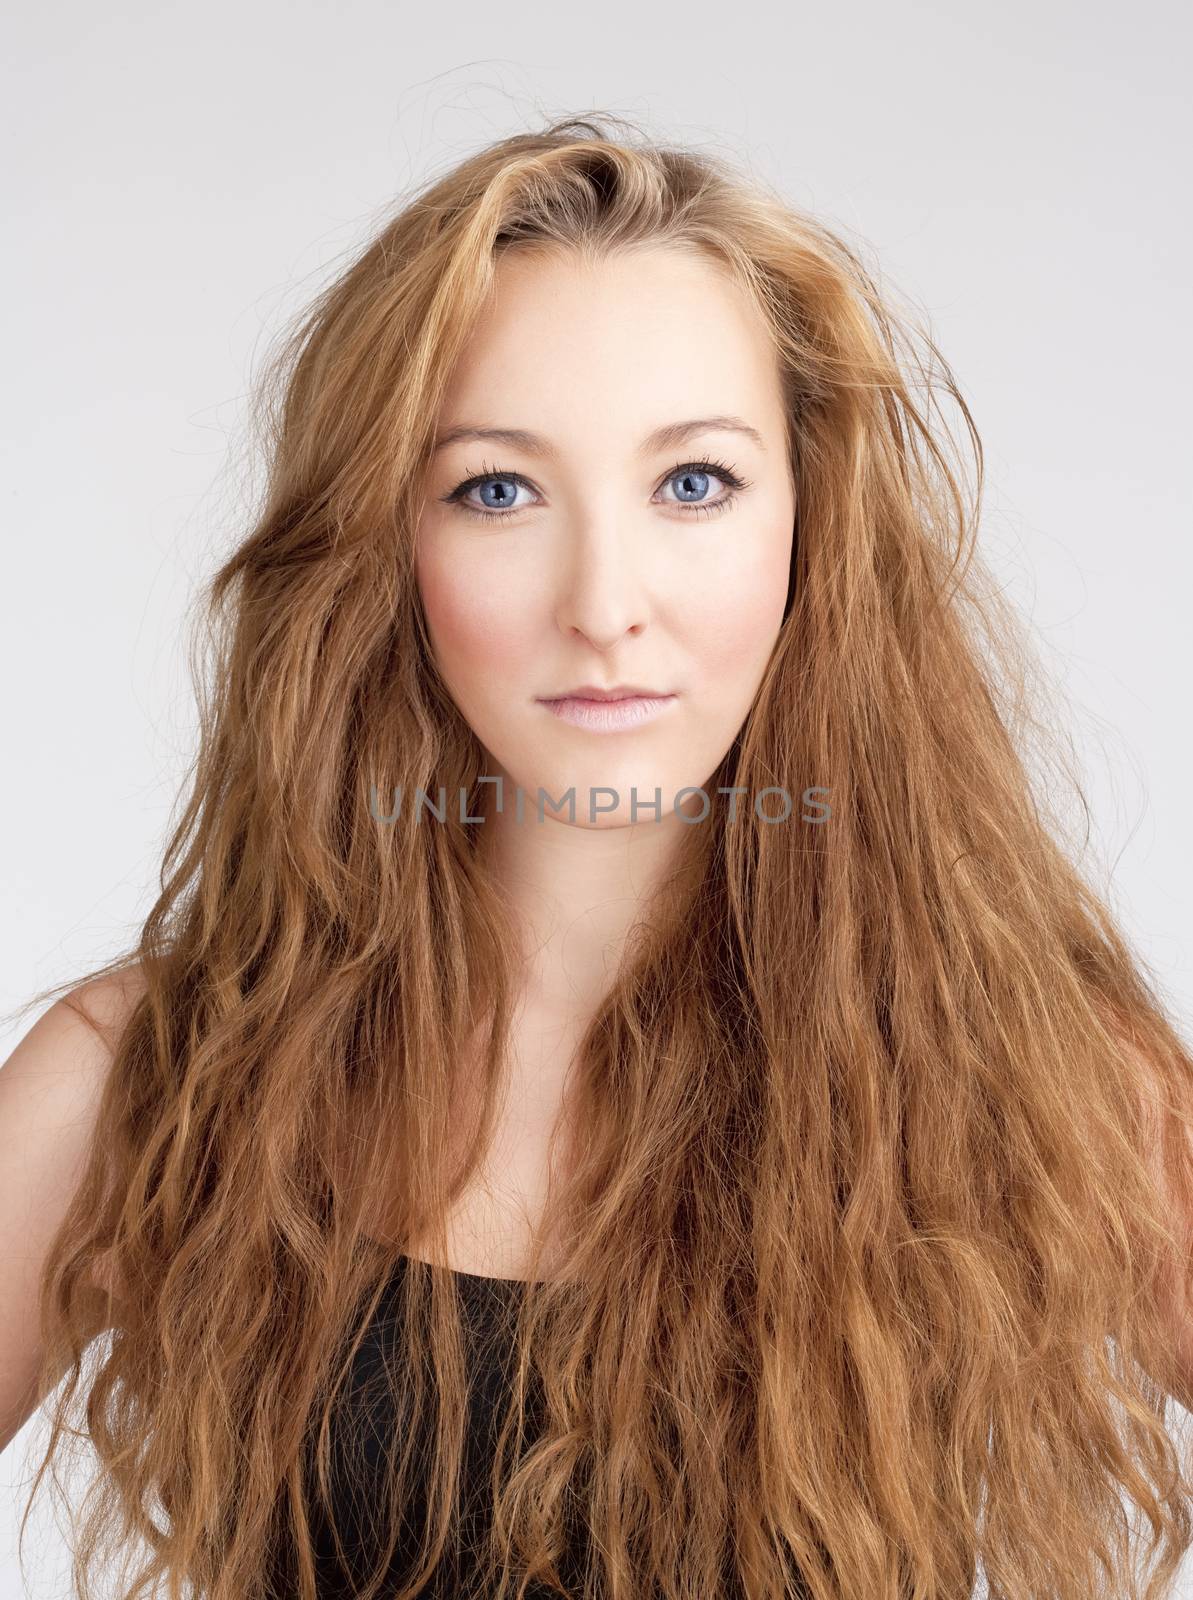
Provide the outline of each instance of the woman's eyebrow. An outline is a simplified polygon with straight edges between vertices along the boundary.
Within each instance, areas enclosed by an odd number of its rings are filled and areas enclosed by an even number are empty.
[[[680,445],[694,434],[711,431],[733,431],[750,438],[761,450],[766,450],[761,434],[741,418],[730,415],[720,415],[667,424],[655,430],[645,438],[639,448],[640,455],[648,455],[662,449]],[[523,429],[475,426],[462,424],[447,429],[434,443],[433,453],[462,440],[485,440],[504,444],[544,458],[554,458],[558,453],[556,447],[543,437]]]

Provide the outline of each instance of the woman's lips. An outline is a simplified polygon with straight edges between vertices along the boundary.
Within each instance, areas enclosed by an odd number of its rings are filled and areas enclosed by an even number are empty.
[[[596,700],[570,696],[539,701],[556,717],[575,726],[592,731],[617,731],[633,727],[656,717],[676,701],[676,694],[650,696],[634,696],[613,700]]]

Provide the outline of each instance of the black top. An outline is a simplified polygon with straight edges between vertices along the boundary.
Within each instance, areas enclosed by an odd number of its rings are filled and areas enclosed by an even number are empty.
[[[386,1438],[392,1439],[397,1418],[378,1413],[375,1384],[386,1392],[382,1377],[385,1353],[395,1351],[400,1289],[409,1258],[400,1256],[385,1286],[375,1315],[364,1334],[335,1407],[331,1423],[330,1464],[334,1520],[349,1563],[348,1571],[336,1556],[334,1541],[319,1499],[312,1490],[307,1502],[320,1600],[349,1600],[374,1566],[383,1546],[370,1541],[357,1509],[375,1487],[374,1505],[381,1505],[386,1471]],[[509,1340],[496,1336],[499,1317],[522,1287],[522,1281],[452,1271],[460,1293],[470,1377],[463,1474],[466,1498],[461,1514],[467,1548],[487,1529],[488,1475],[511,1380]],[[413,1486],[416,1503],[406,1515],[387,1575],[389,1583],[413,1569],[427,1511],[417,1485]],[[467,1592],[462,1580],[476,1569],[448,1548],[430,1581],[419,1593],[429,1599]],[[289,1600],[297,1593],[293,1545],[272,1551],[269,1567],[272,1595]],[[565,1582],[582,1590],[576,1566],[564,1571]],[[527,1596],[540,1597],[555,1592],[533,1585]],[[374,1391],[368,1402],[361,1401],[365,1383]],[[349,1442],[355,1459],[351,1465],[343,1457]],[[568,1561],[581,1558],[578,1544]]]
[[[336,1556],[334,1540],[317,1496],[312,1490],[307,1500],[319,1600],[352,1600],[379,1556],[382,1545],[371,1545],[357,1509],[361,1503],[383,1504],[386,1440],[392,1441],[398,1420],[393,1412],[360,1395],[364,1384],[381,1380],[386,1350],[393,1356],[399,1313],[398,1293],[409,1260],[400,1256],[385,1285],[375,1315],[364,1334],[332,1416],[330,1465],[334,1519],[348,1562],[348,1571]],[[512,1344],[499,1332],[500,1313],[512,1312],[511,1299],[523,1288],[522,1280],[487,1277],[452,1271],[459,1288],[470,1377],[464,1458],[463,1555],[449,1547],[420,1595],[428,1600],[474,1595],[476,1564],[467,1553],[488,1529],[489,1505],[488,1472],[491,1467],[498,1428],[510,1393]],[[413,1484],[414,1505],[407,1511],[387,1574],[387,1587],[413,1569],[427,1514],[420,1484]],[[293,1545],[274,1549],[268,1562],[270,1594],[278,1600],[294,1600],[297,1592]],[[586,1551],[586,1529],[578,1525],[559,1567],[568,1594],[581,1595]],[[527,1587],[527,1600],[558,1600],[558,1593],[537,1582]],[[718,1600],[739,1600],[740,1584],[728,1576]],[[533,1430],[536,1407],[532,1394],[527,1425]],[[807,1590],[797,1577],[794,1594],[806,1598]],[[345,1445],[351,1444],[355,1462],[345,1461]],[[389,1392],[382,1380],[381,1394]]]

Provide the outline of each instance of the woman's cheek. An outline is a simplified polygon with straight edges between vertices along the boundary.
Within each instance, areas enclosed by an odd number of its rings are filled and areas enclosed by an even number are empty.
[[[452,675],[482,675],[490,681],[494,674],[516,674],[527,654],[527,635],[512,595],[508,598],[481,583],[458,584],[442,581],[441,576],[428,573],[422,585],[423,601],[432,642],[441,665]]]
[[[701,670],[711,678],[732,681],[752,674],[756,664],[769,658],[781,619],[786,590],[779,591],[771,584],[742,587],[729,582],[725,586],[717,603],[702,605],[700,621],[696,630],[701,640],[700,657]]]
[[[672,585],[672,593],[682,596],[684,615],[708,642],[710,654],[722,664],[726,655],[753,658],[760,650],[769,653],[781,624],[788,586],[793,544],[792,524],[784,509],[767,507],[756,518],[742,519],[732,538],[711,543]]]

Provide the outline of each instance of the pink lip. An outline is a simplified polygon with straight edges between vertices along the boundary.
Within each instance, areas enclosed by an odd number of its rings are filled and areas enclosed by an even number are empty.
[[[599,700],[577,696],[567,696],[539,701],[557,717],[575,726],[592,731],[618,731],[636,726],[654,718],[678,698],[673,694],[663,695],[635,695],[613,700]]]

